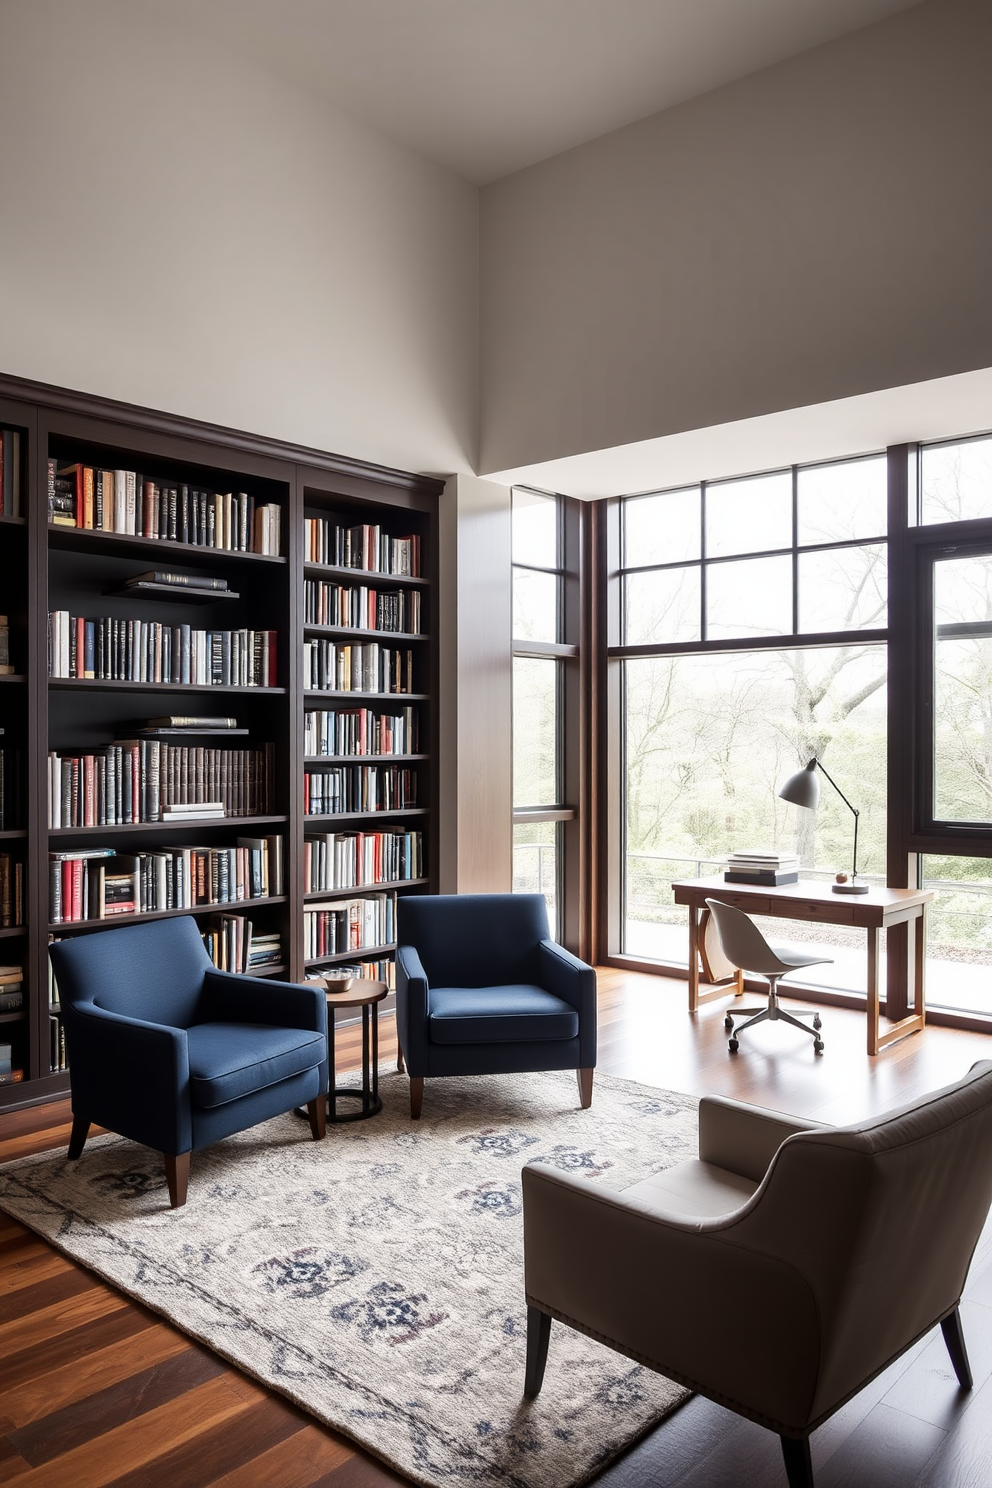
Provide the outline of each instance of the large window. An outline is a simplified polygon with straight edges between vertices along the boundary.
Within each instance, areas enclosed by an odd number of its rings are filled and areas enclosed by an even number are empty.
[[[869,880],[886,881],[887,465],[883,455],[628,498],[619,503],[619,640],[609,651],[621,674],[623,821],[621,948],[628,956],[685,965],[687,954],[686,916],[671,903],[671,880],[717,873],[731,850],[766,846],[797,851],[805,877],[827,877],[851,865],[852,815],[832,791],[824,790],[817,813],[786,805],[777,795],[781,781],[816,754],[860,809],[859,865]],[[788,934],[812,936],[834,963],[814,973],[821,985],[864,990],[863,937],[842,928],[795,925]]]
[[[513,622],[513,887],[515,892],[540,892],[546,896],[553,932],[561,935],[565,824],[575,820],[574,801],[569,804],[565,718],[569,678],[566,669],[574,660],[578,648],[567,641],[566,591],[567,573],[563,502],[556,497],[516,487],[512,493]]]

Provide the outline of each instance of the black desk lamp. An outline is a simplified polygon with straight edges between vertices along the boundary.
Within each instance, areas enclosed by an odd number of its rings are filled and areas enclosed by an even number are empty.
[[[833,892],[849,894],[863,894],[869,892],[869,885],[857,882],[857,840],[859,811],[851,804],[821,763],[814,756],[805,768],[789,777],[778,793],[779,797],[793,804],[810,809],[816,809],[819,803],[820,789],[816,771],[820,770],[834,788],[841,799],[854,814],[854,833],[853,866],[850,882],[844,875],[831,885]]]

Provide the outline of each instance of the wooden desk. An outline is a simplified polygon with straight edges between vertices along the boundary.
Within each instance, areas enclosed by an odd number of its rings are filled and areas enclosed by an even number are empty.
[[[700,992],[700,914],[708,897],[718,899],[753,915],[865,928],[867,940],[867,1051],[870,1056],[899,1039],[925,1028],[924,958],[927,907],[934,897],[932,891],[872,887],[867,894],[854,896],[833,893],[829,885],[803,882],[775,888],[725,883],[722,876],[673,883],[675,903],[689,907],[689,1011],[694,1012],[702,1002],[743,991],[742,979],[737,971],[712,984],[709,990]],[[911,958],[914,1012],[879,1032],[879,972],[883,933],[898,924],[915,923],[914,952]]]

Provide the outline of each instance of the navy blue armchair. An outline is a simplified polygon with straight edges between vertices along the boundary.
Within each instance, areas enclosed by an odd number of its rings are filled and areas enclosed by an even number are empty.
[[[193,917],[184,916],[62,940],[51,945],[50,954],[62,1004],[71,1076],[73,1123],[68,1157],[80,1157],[92,1122],[164,1153],[170,1201],[174,1208],[185,1204],[191,1152],[305,1103],[314,1140],[324,1137],[328,1072],[325,994],[322,988],[293,985],[219,971],[210,962]]]
[[[582,1107],[591,1105],[597,1034],[595,971],[550,939],[545,899],[540,895],[404,896],[397,905],[396,999],[400,1070],[409,1070],[412,1119],[420,1118],[425,1077],[576,1069]]]

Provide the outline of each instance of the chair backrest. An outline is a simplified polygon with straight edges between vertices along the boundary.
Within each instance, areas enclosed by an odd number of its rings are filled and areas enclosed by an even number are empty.
[[[799,1134],[783,1143],[754,1202],[753,1216],[765,1236],[765,1247],[801,1269],[815,1291],[818,1322],[819,1383],[810,1419],[863,1382],[957,1304],[992,1201],[992,1061],[976,1064],[964,1079],[883,1116],[849,1126]]]
[[[775,974],[791,969],[775,953],[751,918],[741,910],[717,900],[707,898],[706,903],[712,914],[724,953],[735,967],[761,974]]]
[[[134,926],[128,926],[53,942],[50,954],[63,1004],[69,1009],[86,1003],[144,1021],[188,1028],[196,1020],[205,974],[211,965],[194,919],[187,915]]]
[[[549,936],[547,906],[543,896],[535,894],[409,896],[400,898],[397,907],[397,943],[412,945],[417,950],[431,985],[471,987],[535,981],[537,945]]]

